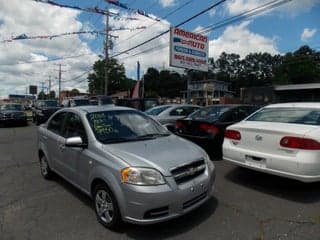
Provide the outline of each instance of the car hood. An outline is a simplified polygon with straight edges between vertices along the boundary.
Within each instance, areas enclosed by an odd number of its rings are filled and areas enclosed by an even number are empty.
[[[154,168],[159,170],[163,175],[167,176],[171,176],[170,169],[172,168],[198,160],[205,157],[204,151],[199,147],[191,142],[176,136],[177,135],[171,135],[164,137],[160,137],[153,139],[141,141],[127,142],[123,143],[107,144],[103,145],[104,150],[110,152],[114,155],[120,158],[126,162],[131,166],[137,166]]]

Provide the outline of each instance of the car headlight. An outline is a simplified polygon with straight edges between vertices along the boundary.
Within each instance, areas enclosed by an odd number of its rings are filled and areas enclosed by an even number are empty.
[[[139,185],[144,185],[148,186],[153,185],[160,185],[165,184],[165,181],[163,177],[160,172],[154,169],[149,168],[133,167],[129,167],[124,169],[121,171],[121,176],[122,182],[130,184]]]

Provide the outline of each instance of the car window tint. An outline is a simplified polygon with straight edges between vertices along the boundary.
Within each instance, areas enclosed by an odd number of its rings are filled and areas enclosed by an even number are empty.
[[[177,107],[179,108],[176,108],[170,112],[170,116],[186,116],[187,114],[187,113],[186,109],[182,107]]]
[[[63,135],[65,138],[76,137],[80,136],[85,143],[87,140],[87,138],[84,126],[81,119],[77,114],[73,113],[68,113],[68,114],[65,125],[63,131]]]
[[[231,108],[228,106],[209,106],[211,107],[206,107],[202,108],[190,115],[191,118],[196,118],[211,119],[215,119],[219,118],[222,114],[229,110]]]
[[[149,134],[163,134],[167,133],[166,129],[150,118],[142,114],[137,111],[129,111],[110,111],[90,113],[87,116],[90,125],[96,137],[99,141],[103,142],[107,141],[111,139],[124,139],[122,138],[130,139]]]
[[[145,112],[146,114],[155,116],[158,115],[167,109],[171,107],[169,106],[157,106],[159,107],[154,107],[149,109]]]
[[[64,120],[66,116],[66,112],[60,112],[53,117],[48,124],[48,130],[49,130],[57,134],[62,136],[62,126],[64,122]]]
[[[264,108],[257,112],[247,119],[247,121],[264,121],[269,122],[290,123],[297,124],[316,125],[320,125],[320,109],[295,108],[290,107],[292,108]]]

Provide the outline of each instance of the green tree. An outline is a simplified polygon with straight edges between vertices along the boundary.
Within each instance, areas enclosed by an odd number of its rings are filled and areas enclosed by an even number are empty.
[[[54,99],[56,96],[56,92],[52,90],[49,92],[49,97],[50,99]]]
[[[148,68],[146,73],[143,75],[144,83],[145,97],[158,97],[159,95],[158,91],[159,85],[159,72],[157,69],[150,67],[152,68]]]
[[[176,72],[172,72],[168,70],[163,70],[159,72],[157,69],[153,68],[149,68],[144,76],[145,94],[146,97],[171,97],[169,98],[177,97],[181,96],[181,91],[185,89],[185,83],[183,78],[180,74]]]
[[[116,93],[116,92],[129,90],[133,87],[134,83],[133,79],[128,79],[125,74],[125,69],[123,65],[118,63],[117,59],[110,58],[107,65],[108,73],[108,94]],[[99,60],[94,63],[93,68],[94,72],[88,75],[89,93],[94,94],[104,94],[105,80],[105,60]]]
[[[273,83],[276,84],[291,84],[312,83],[320,81],[320,53],[312,49],[308,46],[302,46],[296,51],[292,53],[290,52],[284,55],[281,62],[274,68],[274,72]]]
[[[48,97],[47,96],[44,92],[45,91],[40,91],[37,98],[39,100],[44,100]]]
[[[81,92],[77,89],[75,88],[71,90],[71,94],[73,95],[77,95]]]

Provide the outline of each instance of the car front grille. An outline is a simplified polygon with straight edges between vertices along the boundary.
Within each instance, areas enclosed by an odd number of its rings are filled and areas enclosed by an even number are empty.
[[[181,184],[185,182],[189,181],[204,173],[205,171],[206,165],[204,160],[202,159],[199,160],[188,164],[187,164],[171,169],[171,173],[177,184]]]

